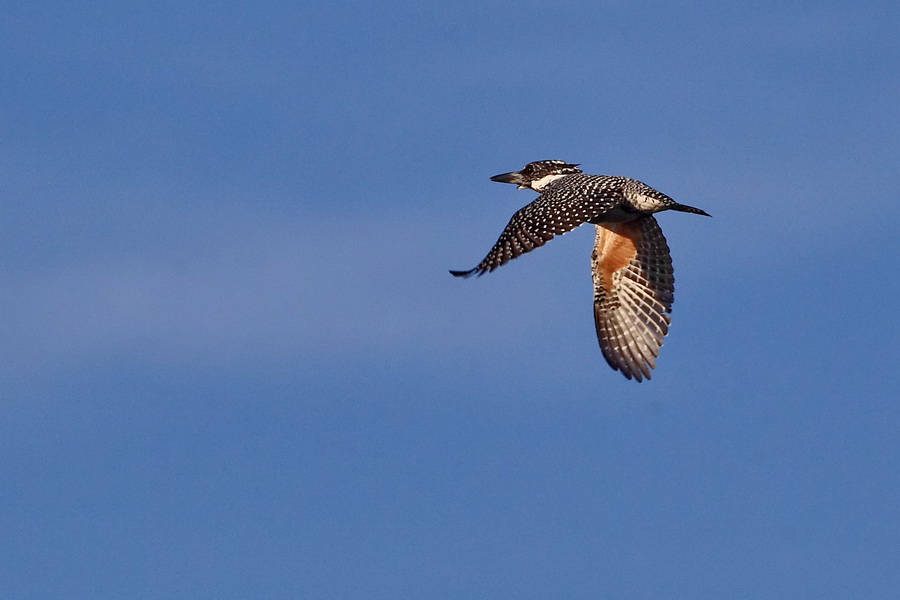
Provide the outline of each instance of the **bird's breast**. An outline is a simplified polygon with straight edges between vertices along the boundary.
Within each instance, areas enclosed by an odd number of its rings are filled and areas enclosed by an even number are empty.
[[[601,278],[604,290],[611,294],[614,289],[614,274],[629,265],[638,254],[638,248],[641,242],[642,233],[640,224],[622,222],[596,228],[595,245],[593,256],[593,265],[595,276]]]

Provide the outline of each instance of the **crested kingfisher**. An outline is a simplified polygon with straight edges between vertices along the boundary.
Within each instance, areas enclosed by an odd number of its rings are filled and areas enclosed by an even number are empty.
[[[595,242],[592,254],[594,321],[601,351],[609,365],[630,380],[649,379],[670,324],[670,313],[674,298],[674,280],[672,263],[667,242],[653,214],[666,209],[707,216],[703,210],[678,203],[666,195],[637,180],[628,177],[584,174],[578,165],[558,160],[544,160],[528,164],[520,171],[491,176],[492,181],[515,184],[520,189],[532,189],[541,196],[514,214],[492,249],[477,267],[467,271],[449,271],[456,277],[481,276],[586,222],[596,226]]]

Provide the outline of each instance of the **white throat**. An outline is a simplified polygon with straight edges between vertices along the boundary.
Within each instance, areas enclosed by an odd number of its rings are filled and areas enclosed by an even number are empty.
[[[566,175],[562,174],[551,174],[543,177],[537,180],[531,182],[529,187],[534,190],[540,192],[547,186],[552,182]]]

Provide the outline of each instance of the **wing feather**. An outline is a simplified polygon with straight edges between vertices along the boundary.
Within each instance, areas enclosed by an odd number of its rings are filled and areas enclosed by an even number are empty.
[[[674,299],[674,276],[668,245],[653,215],[646,215],[629,222],[598,225],[592,263],[594,286],[594,315],[599,344],[604,356],[611,367],[621,372],[628,379],[649,379],[669,327],[671,307]]]
[[[598,182],[591,187],[582,189],[575,185],[562,185],[551,187],[535,200],[515,213],[488,254],[475,269],[467,271],[450,271],[455,276],[483,275],[532,250],[545,244],[556,236],[566,233],[586,222],[598,219],[621,202],[622,196],[619,188],[612,186],[608,188],[600,187],[606,179],[616,179],[590,176],[582,179]]]

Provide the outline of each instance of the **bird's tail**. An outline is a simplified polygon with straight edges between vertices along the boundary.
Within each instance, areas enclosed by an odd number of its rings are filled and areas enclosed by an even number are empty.
[[[711,216],[706,212],[701,209],[681,204],[676,204],[668,208],[671,210],[706,216]]]

